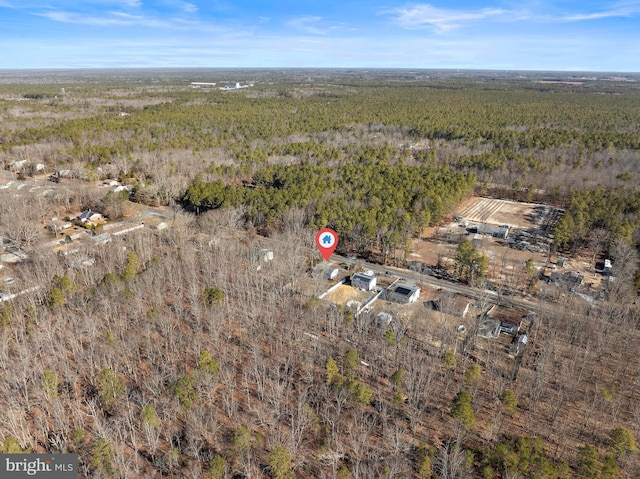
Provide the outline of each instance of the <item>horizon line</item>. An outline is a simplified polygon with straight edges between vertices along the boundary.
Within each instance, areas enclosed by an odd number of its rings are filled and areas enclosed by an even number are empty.
[[[14,68],[0,67],[0,72],[39,71],[66,71],[143,70],[261,70],[266,71],[289,70],[302,70],[306,71],[321,70],[360,71],[441,71],[461,73],[466,72],[537,73],[585,73],[614,74],[629,74],[633,75],[640,74],[640,70],[634,71],[602,70],[585,70],[529,69],[485,68],[430,67],[382,67],[376,66],[368,67],[320,66],[316,67],[302,66],[270,66],[266,67],[256,66],[213,67],[205,66],[124,66],[87,67],[63,66],[65,67],[32,67]]]

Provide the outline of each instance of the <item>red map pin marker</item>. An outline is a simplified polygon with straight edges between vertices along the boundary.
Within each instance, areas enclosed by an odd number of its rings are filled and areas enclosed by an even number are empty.
[[[327,262],[335,250],[338,242],[338,236],[335,231],[329,228],[322,228],[316,235],[316,244],[321,254]]]

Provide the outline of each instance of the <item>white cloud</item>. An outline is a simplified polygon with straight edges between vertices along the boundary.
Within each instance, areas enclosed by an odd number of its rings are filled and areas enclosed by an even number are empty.
[[[221,30],[212,35],[202,35],[202,29],[190,28],[177,35],[167,35],[165,31],[145,32],[135,39],[111,35],[107,38],[93,37],[84,42],[43,41],[35,38],[25,39],[19,35],[2,43],[11,54],[0,56],[0,68],[121,67],[280,67],[445,68],[571,70],[591,70],[626,71],[630,69],[629,59],[637,58],[640,53],[640,42],[635,41],[622,47],[619,37],[613,36],[605,40],[586,34],[577,36],[569,32],[557,35],[515,32],[508,36],[497,30],[483,36],[437,37],[426,36],[414,31],[403,34],[368,36],[310,36],[303,33],[296,35],[241,33],[236,29]]]
[[[568,6],[572,2],[557,3],[545,0],[525,0],[524,4],[509,0],[499,0],[492,5],[503,5],[504,9],[485,4],[486,8],[440,8],[428,3],[406,3],[379,13],[403,29],[375,29],[373,22],[363,23],[360,18],[340,19],[350,23],[340,23],[319,15],[292,17],[283,26],[275,12],[271,19],[269,11],[257,11],[249,18],[243,18],[233,9],[228,15],[209,15],[213,4],[222,5],[214,0],[205,7],[194,0],[159,0],[152,12],[145,10],[153,3],[143,0],[0,0],[0,6],[11,3],[26,11],[65,25],[64,31],[74,32],[73,40],[50,36],[45,29],[26,38],[17,34],[15,41],[0,34],[3,50],[0,67],[122,66],[294,66],[547,69],[626,70],[636,68],[634,61],[640,54],[640,38],[629,34],[631,22],[623,20],[624,28],[609,28],[612,22],[598,19],[634,16],[640,11],[640,1],[617,3],[600,2],[597,12],[591,4]],[[425,29],[449,33],[445,35],[425,35]],[[356,34],[353,27],[361,21]],[[45,7],[40,1],[54,4]]]
[[[184,4],[183,2],[183,10],[188,13],[195,13],[199,10],[197,6],[191,3],[189,3],[185,2]]]
[[[134,15],[123,12],[114,11],[110,12],[105,12],[99,15],[84,14],[62,11],[49,11],[35,14],[57,22],[81,25],[106,26],[133,26],[156,27],[169,27],[173,24],[167,21],[141,15]]]
[[[162,0],[161,4],[169,10],[174,10],[180,13],[182,12],[190,14],[199,12],[199,7],[195,4],[190,2],[179,0]]]
[[[603,10],[590,12],[548,13],[536,8],[524,4],[518,9],[485,8],[481,9],[449,9],[436,7],[430,4],[409,4],[403,7],[383,10],[379,13],[391,16],[397,24],[406,29],[432,28],[437,32],[445,32],[476,23],[485,23],[491,21],[499,21],[505,23],[523,21],[546,23],[551,22],[576,22],[618,17],[631,17],[640,13],[640,2],[635,1],[616,4]]]
[[[95,9],[100,7],[121,8],[138,8],[143,6],[142,0],[22,0],[18,1],[14,0],[0,0],[0,6],[18,9],[28,10],[33,9],[69,9],[73,8],[77,9],[88,8]]]
[[[319,23],[322,21],[322,17],[316,16],[305,16],[303,17],[299,17],[291,20],[287,23],[289,26],[304,32],[318,35],[322,35],[326,33],[325,30],[318,27]]]
[[[295,18],[287,22],[288,26],[305,33],[316,35],[325,35],[332,31],[342,29],[345,25],[341,23],[325,24],[323,17],[317,16],[303,16],[301,17]]]
[[[588,13],[577,13],[565,15],[562,19],[568,21],[584,21],[608,18],[630,17],[640,13],[640,3],[636,2],[627,2],[625,3],[617,4],[611,8],[600,11]]]
[[[510,11],[494,8],[487,8],[479,10],[464,10],[444,9],[433,6],[429,4],[413,4],[406,7],[383,11],[394,16],[397,23],[401,26],[408,29],[416,29],[426,27],[432,27],[437,31],[442,32],[454,29],[471,22],[475,22],[492,18],[504,17],[509,15]]]

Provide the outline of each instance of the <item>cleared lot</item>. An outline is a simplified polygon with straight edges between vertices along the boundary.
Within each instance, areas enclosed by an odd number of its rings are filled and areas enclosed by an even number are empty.
[[[527,229],[548,229],[557,219],[563,210],[547,205],[518,202],[488,198],[473,197],[460,204],[455,213],[469,223],[486,223],[499,225],[506,224],[516,228]]]
[[[355,301],[363,305],[369,297],[373,296],[376,292],[367,292],[355,289],[351,286],[342,284],[338,288],[327,295],[324,299],[338,305],[345,305],[351,301]]]

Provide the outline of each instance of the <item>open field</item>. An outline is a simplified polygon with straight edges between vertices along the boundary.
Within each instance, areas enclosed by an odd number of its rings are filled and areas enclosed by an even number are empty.
[[[518,237],[519,232],[528,231],[547,238],[554,224],[562,214],[562,210],[549,205],[526,203],[488,198],[472,197],[459,204],[455,211],[455,216],[459,216],[469,225],[485,223],[498,225],[507,224],[511,226],[510,238]],[[473,238],[465,228],[461,227],[459,221],[441,226],[430,227],[424,230],[420,239],[414,239],[408,261],[419,261],[429,265],[434,265],[446,258],[454,259],[457,246],[462,240]],[[473,245],[487,253],[491,259],[504,261],[506,257],[522,263],[533,256],[539,268],[543,267],[548,258],[545,247],[541,247],[538,252],[516,249],[507,247],[504,240],[490,237],[485,235]]]
[[[413,241],[408,260],[422,263],[430,267],[438,266],[454,275],[457,246],[464,240],[469,240],[479,252],[487,255],[489,262],[487,278],[493,286],[511,291],[529,289],[529,293],[548,295],[556,300],[568,294],[569,286],[558,283],[547,285],[546,280],[553,272],[562,277],[577,272],[583,279],[577,292],[595,298],[601,289],[602,275],[596,271],[593,256],[585,251],[577,252],[560,267],[555,255],[550,254],[551,231],[556,221],[562,214],[562,210],[548,205],[473,197],[460,204],[455,213],[469,226],[475,223],[510,224],[512,228],[508,240],[480,234],[470,234],[461,221],[453,222],[425,230],[421,238]],[[536,273],[535,280],[530,284],[525,271],[525,263],[532,259]]]
[[[486,223],[499,225],[506,224],[516,228],[527,229],[548,229],[559,217],[561,210],[551,206],[531,203],[525,203],[488,198],[473,197],[460,204],[454,213],[464,218],[464,221],[479,223]]]

